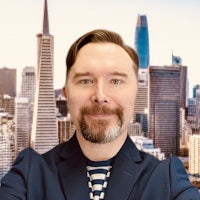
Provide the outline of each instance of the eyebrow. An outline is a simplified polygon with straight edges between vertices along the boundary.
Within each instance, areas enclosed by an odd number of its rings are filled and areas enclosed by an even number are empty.
[[[75,79],[79,77],[91,75],[91,73],[89,72],[76,72],[73,77]]]
[[[88,72],[76,72],[73,77],[73,79],[79,78],[80,77],[92,75],[92,73]],[[127,78],[129,76],[125,73],[116,71],[117,72],[113,72],[109,74],[111,75],[120,76]]]
[[[119,72],[115,71],[117,72],[112,72],[111,75],[115,75],[125,77],[125,78],[129,76],[127,74],[122,72]]]

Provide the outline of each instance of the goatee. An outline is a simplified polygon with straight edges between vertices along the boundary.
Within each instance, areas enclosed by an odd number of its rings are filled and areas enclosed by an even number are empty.
[[[81,110],[81,115],[79,123],[80,128],[83,136],[86,140],[91,142],[93,143],[97,143],[101,144],[111,142],[117,138],[121,133],[121,129],[123,122],[123,108],[119,107],[112,109],[105,106],[100,106],[94,105],[96,106],[88,107],[83,107]],[[85,115],[97,115],[99,114],[112,115],[116,115],[117,119],[117,121],[113,124],[111,124],[110,120],[106,119],[91,119],[91,121],[90,122],[86,122],[85,117]]]

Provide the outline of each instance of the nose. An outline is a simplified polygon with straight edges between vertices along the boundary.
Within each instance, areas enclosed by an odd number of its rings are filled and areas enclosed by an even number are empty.
[[[106,88],[104,83],[102,82],[104,81],[99,81],[94,88],[94,90],[92,96],[92,102],[96,104],[105,104],[109,103],[109,97],[108,97]]]

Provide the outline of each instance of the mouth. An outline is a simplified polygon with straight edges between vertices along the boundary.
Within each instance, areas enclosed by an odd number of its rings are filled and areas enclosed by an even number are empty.
[[[87,114],[86,116],[90,117],[88,118],[103,120],[108,120],[112,118],[113,116],[113,114],[109,114],[101,113],[103,114],[99,113],[97,114]]]
[[[113,120],[117,120],[122,118],[122,109],[119,108],[111,109],[104,106],[102,107],[96,106],[92,106],[94,107],[84,107],[81,111],[81,116],[85,118],[85,120],[91,121],[90,120],[108,121]]]

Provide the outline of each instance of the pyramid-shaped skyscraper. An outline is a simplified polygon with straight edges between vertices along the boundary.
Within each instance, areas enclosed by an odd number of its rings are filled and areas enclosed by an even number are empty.
[[[58,144],[58,137],[56,117],[56,109],[55,96],[53,84],[54,52],[54,38],[49,32],[49,26],[48,11],[47,0],[44,0],[44,12],[43,25],[43,29],[42,33],[37,35],[38,45],[37,49],[38,53],[37,64],[37,71],[36,86],[34,107],[33,122],[31,136],[31,146],[39,153],[43,153],[49,150],[53,147]]]

